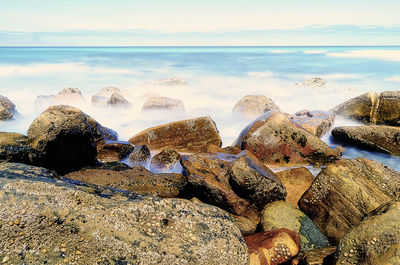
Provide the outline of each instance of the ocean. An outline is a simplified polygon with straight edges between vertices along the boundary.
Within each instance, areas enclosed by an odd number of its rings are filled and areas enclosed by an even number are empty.
[[[149,127],[181,119],[209,115],[214,119],[220,132],[224,145],[230,145],[250,121],[232,113],[233,106],[244,96],[250,94],[260,94],[271,98],[284,112],[293,113],[299,110],[328,110],[350,98],[371,91],[381,92],[400,89],[400,46],[388,47],[322,47],[0,47],[0,95],[4,95],[14,102],[19,113],[14,120],[0,123],[0,131],[12,131],[25,134],[30,124],[46,107],[34,105],[36,97],[42,95],[54,95],[64,88],[71,87],[80,89],[87,102],[71,102],[104,125],[118,131],[120,140],[127,140],[132,136]],[[186,111],[182,113],[165,113],[151,114],[140,112],[146,96],[155,94],[183,100]],[[106,86],[114,86],[123,90],[123,95],[134,105],[129,109],[97,107],[90,104],[92,96]],[[380,161],[400,171],[400,159],[385,154],[347,147],[343,157],[347,158],[364,157]],[[173,77],[185,80],[187,85],[170,86],[158,85],[156,80]],[[319,77],[326,81],[326,85],[321,87],[310,87],[300,84],[313,77]],[[337,119],[336,126],[356,123],[345,119]],[[329,133],[322,139],[329,144],[333,144]]]

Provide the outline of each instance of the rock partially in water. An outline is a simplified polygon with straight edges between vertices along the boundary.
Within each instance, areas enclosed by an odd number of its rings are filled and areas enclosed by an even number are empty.
[[[350,228],[359,223],[364,216],[386,202],[400,198],[400,173],[382,164],[375,161],[360,158],[358,159],[342,159],[333,164],[327,166],[316,178],[310,187],[301,198],[299,202],[300,209],[306,213],[321,229],[333,244],[337,244],[340,239]]]
[[[183,79],[178,78],[174,77],[170,78],[166,78],[160,79],[155,82],[156,85],[167,86],[185,86],[189,83]]]
[[[183,120],[150,128],[141,132],[129,139],[129,142],[135,145],[146,145],[151,149],[160,150],[169,147],[179,152],[206,152],[209,145],[214,144],[221,147],[222,142],[218,131],[214,121],[210,117],[206,117],[201,117],[193,119]]]
[[[76,102],[81,102],[79,103],[86,102],[86,101],[83,97],[81,91],[77,88],[64,88],[59,92],[57,98],[56,96],[56,101],[60,102],[59,103],[67,101]]]
[[[150,166],[151,170],[156,171],[167,171],[173,169],[179,162],[181,156],[178,152],[173,149],[169,148],[165,148],[163,151],[153,156],[151,160]]]
[[[347,126],[334,128],[332,131],[332,135],[334,138],[347,144],[351,144],[376,151],[384,152],[396,156],[400,156],[400,127],[388,126],[381,126],[371,125],[369,126]]]
[[[109,98],[115,93],[117,94],[121,94],[122,91],[119,88],[110,86],[109,87],[105,87],[100,90],[96,95],[97,96],[103,97],[108,99]]]
[[[300,86],[302,86],[314,88],[322,87],[326,85],[326,81],[319,77],[313,77],[301,83],[295,83],[295,85]]]
[[[27,164],[31,163],[31,157],[34,151],[28,142],[28,137],[24,135],[18,133],[4,132],[0,132],[0,161],[16,162],[25,163]]]
[[[340,156],[320,139],[291,122],[285,114],[277,112],[268,112],[260,116],[243,130],[236,141],[235,146],[243,150],[247,150],[251,152],[261,160],[265,164],[276,166],[290,166],[312,164],[320,165],[332,162]]]
[[[16,113],[16,108],[15,106],[7,97],[0,95],[0,121],[3,120],[7,120],[13,118],[13,117]]]
[[[95,95],[94,94],[91,98],[91,103],[97,105],[106,105],[108,100],[107,98],[101,96]]]
[[[239,100],[234,107],[233,112],[236,112],[248,118],[253,119],[266,112],[271,110],[275,111],[279,111],[279,107],[269,98],[261,95],[247,95],[245,96]]]
[[[400,217],[400,202],[393,202],[383,205],[371,213],[355,227],[342,237],[339,243],[337,255],[337,264],[361,264],[359,265],[376,264],[385,265],[400,264],[400,227],[399,223]]]
[[[394,126],[400,126],[400,91],[386,91],[379,94],[379,100],[377,109],[375,113],[374,120],[373,122],[377,124],[384,124]]]
[[[295,114],[290,116],[291,121],[312,134],[318,137],[322,137],[324,135],[329,131],[333,124],[335,120],[335,114],[332,112],[318,110],[312,111],[305,110],[301,111],[295,113]]]
[[[145,102],[142,108],[142,111],[161,111],[159,110],[166,111],[184,111],[185,109],[184,105],[182,100],[178,99],[174,99],[165,97],[149,97]]]
[[[151,155],[149,148],[145,145],[137,145],[136,147],[135,145],[133,152],[132,151],[129,155],[130,165],[133,166],[145,166],[149,162]]]
[[[134,149],[134,146],[132,145],[128,142],[107,142],[103,141],[97,143],[97,159],[102,162],[120,161],[130,154]]]
[[[122,95],[117,93],[113,93],[109,99],[107,100],[107,104],[114,107],[131,107],[132,105],[129,101],[125,99]]]

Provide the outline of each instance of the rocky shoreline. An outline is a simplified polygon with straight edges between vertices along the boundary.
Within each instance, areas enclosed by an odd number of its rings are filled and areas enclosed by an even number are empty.
[[[246,95],[234,107],[234,113],[253,118],[252,122],[244,128],[232,146],[221,147],[222,143],[216,123],[208,116],[178,121],[149,128],[131,137],[128,142],[118,141],[118,133],[105,127],[81,110],[67,105],[56,105],[69,98],[81,99],[82,95],[78,89],[65,89],[56,96],[39,100],[50,100],[52,104],[33,121],[25,135],[9,132],[0,132],[0,263],[5,264],[251,264],[314,264],[400,264],[400,205],[400,173],[384,164],[363,158],[343,159],[341,143],[400,156],[400,91],[364,94],[343,103],[330,111],[313,111],[303,110],[291,115],[284,113],[266,96]],[[92,103],[129,108],[131,103],[126,100],[117,88],[108,87],[92,97]],[[183,102],[155,96],[146,101],[143,111],[184,111]],[[334,122],[335,114],[360,121],[360,126],[332,128],[332,137],[338,142],[338,146],[329,146],[319,138],[329,132]],[[0,96],[0,121],[10,119],[17,114],[15,105],[4,96]],[[315,178],[305,166],[321,167],[320,173]],[[276,168],[287,168],[278,173]]]

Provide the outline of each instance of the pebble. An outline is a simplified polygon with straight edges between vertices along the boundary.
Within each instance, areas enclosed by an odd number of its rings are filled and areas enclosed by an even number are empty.
[[[77,250],[76,253],[76,255],[81,255],[83,253],[81,251]]]
[[[19,225],[20,224],[20,220],[19,219],[15,219],[14,222],[15,225]]]
[[[63,248],[66,248],[67,247],[66,243],[62,243],[60,246]]]
[[[2,263],[7,263],[9,260],[9,256],[6,256],[2,259]]]
[[[42,249],[41,251],[42,253],[46,253],[47,251],[47,249]]]

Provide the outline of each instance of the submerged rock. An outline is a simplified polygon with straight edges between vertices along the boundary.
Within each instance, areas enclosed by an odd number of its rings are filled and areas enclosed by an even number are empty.
[[[170,78],[166,78],[160,79],[155,82],[156,85],[169,86],[186,86],[188,82],[183,79],[178,78],[174,77]]]
[[[105,142],[104,140],[101,142],[97,143],[97,159],[103,162],[119,161],[126,157],[127,156],[134,150],[134,146],[127,142]]]
[[[319,77],[313,77],[301,83],[297,83],[294,85],[300,86],[311,87],[313,88],[322,87],[326,85],[326,81]]]
[[[138,145],[134,148],[133,152],[131,152],[129,156],[130,164],[133,166],[144,166],[149,162],[151,155],[150,151],[146,145]]]
[[[85,100],[82,95],[81,91],[77,88],[64,88],[59,92],[57,97],[56,100],[59,101],[65,101],[63,100],[72,101],[85,102]]]
[[[165,97],[149,97],[145,102],[142,108],[142,111],[157,111],[161,110],[176,111],[184,111],[185,109],[184,105],[182,100],[178,99],[174,99]]]
[[[29,164],[31,161],[31,157],[33,153],[32,147],[29,145],[27,136],[18,133],[4,132],[0,132],[0,161],[17,162]]]
[[[0,121],[3,120],[7,120],[12,118],[16,113],[16,109],[14,103],[11,102],[7,97],[3,96],[0,95]]]
[[[322,137],[324,135],[329,131],[333,124],[335,120],[335,114],[332,112],[318,110],[314,111],[303,110],[305,111],[300,111],[295,113],[295,114],[290,116],[291,121],[312,134],[318,137]]]
[[[153,156],[151,160],[150,166],[151,170],[156,171],[166,171],[170,170],[176,166],[179,162],[181,155],[176,151],[170,148],[166,148],[161,152]]]
[[[233,111],[239,113],[248,118],[249,118],[253,119],[262,114],[268,111],[279,111],[279,107],[269,98],[261,95],[247,95],[240,99],[241,100],[235,104]]]

